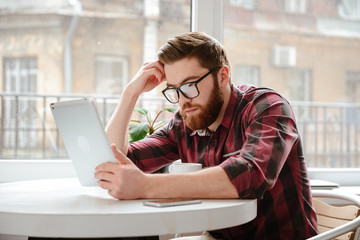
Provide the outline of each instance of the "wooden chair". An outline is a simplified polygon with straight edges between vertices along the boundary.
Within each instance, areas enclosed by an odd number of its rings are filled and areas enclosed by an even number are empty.
[[[351,240],[358,240],[360,233],[360,197],[356,195],[346,194],[340,193],[335,191],[327,190],[312,190],[313,202],[314,207],[317,215],[319,235],[313,237],[308,240],[320,240],[335,239],[344,240],[342,239]],[[349,201],[354,205],[336,206],[330,205],[322,201],[317,198],[338,199]]]

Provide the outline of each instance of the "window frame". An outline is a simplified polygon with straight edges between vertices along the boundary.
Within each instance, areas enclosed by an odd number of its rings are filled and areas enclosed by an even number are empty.
[[[4,182],[39,179],[71,177],[76,177],[76,175],[70,160],[0,160],[0,182]],[[222,42],[223,30],[223,1],[213,0],[192,0],[191,7],[191,31],[202,31],[206,32]],[[358,177],[360,173],[360,168],[335,168],[331,169],[323,168],[309,168],[309,175],[311,179],[319,179],[336,182],[343,186],[360,186],[360,178]]]

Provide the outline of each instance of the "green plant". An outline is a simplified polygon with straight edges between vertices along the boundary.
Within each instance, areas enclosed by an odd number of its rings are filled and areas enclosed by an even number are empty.
[[[158,120],[158,117],[165,111],[171,112],[173,113],[177,110],[174,108],[165,108],[160,111],[156,114],[155,118],[153,120],[150,112],[143,108],[135,108],[134,111],[139,113],[144,116],[145,116],[146,121],[143,122],[139,120],[130,120],[129,135],[129,142],[134,142],[142,139],[149,135],[153,134],[156,130],[165,125],[165,122]]]

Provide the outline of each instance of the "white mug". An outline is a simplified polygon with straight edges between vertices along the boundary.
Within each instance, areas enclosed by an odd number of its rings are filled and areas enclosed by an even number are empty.
[[[169,172],[172,173],[187,173],[197,171],[202,169],[202,164],[198,163],[187,163],[175,162],[169,165]]]

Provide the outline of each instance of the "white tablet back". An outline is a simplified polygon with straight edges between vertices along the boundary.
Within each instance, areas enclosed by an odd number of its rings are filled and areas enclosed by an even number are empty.
[[[99,164],[110,161],[116,162],[115,158],[101,122],[94,103],[92,99],[86,97],[85,99],[51,103],[50,106],[52,112],[58,129],[62,137],[66,149],[72,162],[80,182],[84,186],[91,186],[96,185],[97,180],[94,177],[95,169]]]

